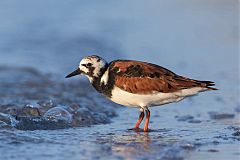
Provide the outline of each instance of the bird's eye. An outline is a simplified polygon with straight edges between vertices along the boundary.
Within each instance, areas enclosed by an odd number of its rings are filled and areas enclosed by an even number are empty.
[[[87,63],[86,66],[88,67],[92,66],[92,63]]]

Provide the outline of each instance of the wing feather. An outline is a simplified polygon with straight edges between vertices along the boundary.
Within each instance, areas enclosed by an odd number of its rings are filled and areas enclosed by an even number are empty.
[[[158,92],[167,93],[174,92],[179,90],[184,89],[195,87],[201,87],[210,88],[207,86],[213,85],[213,82],[207,81],[201,81],[195,80],[180,76],[169,70],[160,66],[153,64],[144,62],[127,60],[119,60],[113,61],[110,65],[110,70],[114,73],[115,81],[115,85],[120,88],[128,92],[136,94],[146,94]]]

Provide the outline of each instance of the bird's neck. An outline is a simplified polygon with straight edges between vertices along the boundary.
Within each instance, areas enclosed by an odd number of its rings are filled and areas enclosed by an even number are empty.
[[[101,74],[98,75],[101,75],[97,77],[93,77],[91,83],[96,90],[101,93],[108,97],[111,97],[111,92],[113,88],[113,82],[112,84],[113,79],[110,73],[109,72],[109,68],[107,64],[102,70],[101,68]]]

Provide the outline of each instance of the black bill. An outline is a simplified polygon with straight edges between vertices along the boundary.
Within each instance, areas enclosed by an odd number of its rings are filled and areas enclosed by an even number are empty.
[[[83,72],[78,68],[78,69],[74,71],[65,77],[65,78],[69,78],[80,74]]]

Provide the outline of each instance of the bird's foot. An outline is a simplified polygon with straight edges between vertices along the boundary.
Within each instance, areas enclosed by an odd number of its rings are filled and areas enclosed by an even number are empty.
[[[142,129],[138,127],[133,127],[135,128],[127,129],[129,130],[137,132],[143,132],[143,129]]]
[[[143,131],[145,132],[149,132],[149,129],[148,128],[144,128]]]

